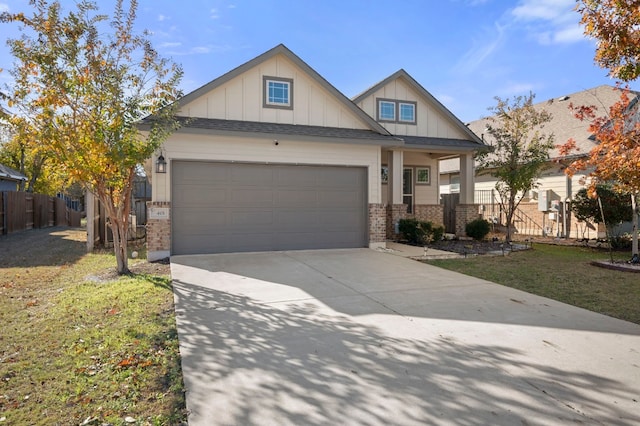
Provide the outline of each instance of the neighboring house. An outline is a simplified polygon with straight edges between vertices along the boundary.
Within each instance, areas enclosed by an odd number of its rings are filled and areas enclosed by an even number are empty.
[[[28,178],[21,173],[7,166],[0,164],[0,191],[17,191],[21,182],[26,182]]]
[[[214,80],[180,99],[178,116],[183,117],[184,126],[169,138],[146,168],[152,177],[152,201],[148,204],[147,239],[149,261],[176,254],[363,247],[379,247],[394,236],[396,222],[403,217],[414,216],[441,224],[443,212],[440,202],[438,159],[461,157],[463,165],[461,191],[466,205],[473,202],[473,153],[486,148],[481,140],[402,69],[355,98],[350,100],[283,45],[278,46]],[[477,217],[477,206],[460,205],[459,213],[462,230],[466,219]]]
[[[592,224],[580,223],[570,217],[569,202],[578,191],[585,186],[581,182],[587,173],[576,174],[571,178],[565,175],[562,166],[571,159],[561,157],[556,148],[550,154],[552,159],[548,168],[538,182],[538,188],[525,196],[516,215],[516,232],[527,235],[545,235],[578,238],[598,238],[598,231]],[[547,134],[554,133],[556,145],[562,145],[572,138],[576,141],[578,150],[573,153],[571,157],[586,156],[597,142],[588,129],[590,123],[581,121],[575,117],[569,106],[586,106],[593,105],[597,107],[596,115],[606,115],[611,105],[620,100],[620,91],[611,86],[603,85],[591,89],[534,104],[536,109],[543,109],[552,114],[552,120],[544,125],[541,131]],[[475,203],[483,206],[485,219],[501,222],[499,209],[495,203],[496,192],[491,190],[495,189],[496,179],[487,174],[476,175],[475,195],[474,199]],[[455,159],[440,162],[440,190],[443,195],[458,192],[459,172],[459,162]],[[485,118],[467,124],[471,130],[488,142],[490,137],[486,130],[489,119]],[[631,92],[632,99],[639,93]]]

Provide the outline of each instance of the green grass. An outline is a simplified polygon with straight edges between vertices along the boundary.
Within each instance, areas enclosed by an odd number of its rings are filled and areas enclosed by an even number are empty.
[[[179,424],[185,419],[184,398],[170,277],[166,275],[137,274],[119,277],[114,274],[115,260],[111,253],[84,254],[84,244],[76,244],[59,251],[55,261],[14,260],[15,267],[4,262],[0,267],[0,402],[0,424],[58,425],[87,424],[124,424],[127,416],[136,420],[130,424],[147,425]]]
[[[480,278],[614,317],[640,324],[640,274],[610,270],[591,265],[590,261],[610,259],[608,252],[582,247],[572,247],[541,244],[535,244],[533,250],[515,252],[508,256],[482,256],[464,259],[431,260],[427,263]],[[628,253],[613,253],[619,259],[625,259],[629,257]]]

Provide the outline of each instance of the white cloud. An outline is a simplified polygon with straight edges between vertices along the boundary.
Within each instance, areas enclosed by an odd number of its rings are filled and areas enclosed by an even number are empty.
[[[540,20],[546,20],[550,21],[565,20],[571,15],[577,15],[573,8],[575,4],[575,0],[522,0],[518,6],[511,11],[512,15],[518,19],[527,21]]]
[[[229,45],[209,45],[179,48],[182,46],[179,42],[177,45],[172,49],[163,52],[168,55],[177,56],[198,55],[211,53],[212,52],[223,52],[228,51],[232,49]]]
[[[4,3],[0,3],[0,13],[4,12],[8,12],[10,10],[8,4]]]
[[[499,95],[508,97],[520,95],[525,95],[531,92],[535,92],[536,85],[532,83],[520,82],[506,82],[508,83],[501,87],[499,91]]]
[[[182,43],[180,42],[164,42],[158,45],[159,48],[169,48],[178,47],[182,45]]]
[[[211,47],[207,46],[197,46],[190,49],[189,53],[198,54],[205,54],[211,52]]]
[[[219,17],[219,15],[217,9],[214,8],[210,10],[210,18],[213,19],[218,19]]]
[[[465,73],[470,73],[479,67],[500,47],[503,42],[505,34],[505,28],[496,22],[493,29],[487,29],[488,35],[480,41],[474,40],[472,47],[465,54],[457,66],[458,70]]]
[[[574,10],[575,0],[521,0],[519,4],[508,13],[515,25],[521,25],[528,33],[530,37],[536,40],[541,44],[549,44],[572,43],[584,40],[579,22],[579,14]]]
[[[162,22],[166,20],[170,19],[170,18],[164,15],[160,14],[157,19],[158,19],[158,21]]]
[[[581,25],[576,25],[574,26],[569,26],[562,30],[557,31],[555,34],[555,41],[558,43],[570,43],[585,40],[584,29]]]

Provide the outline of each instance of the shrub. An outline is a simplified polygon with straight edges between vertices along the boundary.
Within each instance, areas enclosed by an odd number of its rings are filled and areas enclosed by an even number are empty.
[[[490,226],[489,222],[483,219],[477,219],[470,222],[466,225],[465,229],[467,236],[471,237],[474,239],[479,241],[485,238],[490,231]]]
[[[435,241],[441,240],[444,234],[444,228],[441,226],[435,226],[430,222],[419,221],[413,218],[401,219],[399,222],[399,231],[403,238],[412,244],[424,244]]]

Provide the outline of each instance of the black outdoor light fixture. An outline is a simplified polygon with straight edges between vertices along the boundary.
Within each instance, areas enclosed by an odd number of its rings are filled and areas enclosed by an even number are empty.
[[[166,173],[166,161],[164,157],[161,152],[156,161],[156,172],[159,173]]]

